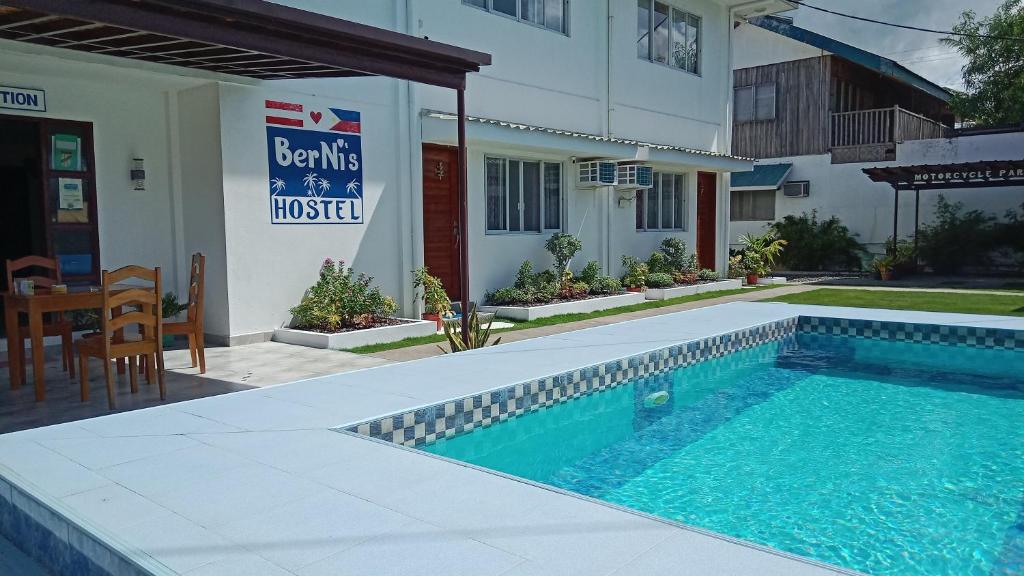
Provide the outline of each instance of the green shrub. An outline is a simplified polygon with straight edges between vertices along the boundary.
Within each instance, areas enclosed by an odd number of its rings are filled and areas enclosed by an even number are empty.
[[[984,266],[990,262],[990,253],[994,247],[994,217],[979,210],[964,211],[962,202],[951,203],[943,195],[939,195],[936,202],[935,217],[933,222],[921,226],[919,234],[919,255],[935,272],[944,274],[957,273],[967,266]]]
[[[423,290],[422,298],[425,306],[425,312],[439,315],[443,317],[451,316],[452,312],[450,300],[446,292],[440,279],[431,275],[426,267],[421,267],[413,270],[414,283],[413,285],[415,290]]]
[[[545,243],[545,247],[553,257],[555,261],[554,271],[557,278],[561,278],[564,273],[568,268],[568,264],[578,251],[582,249],[582,242],[574,236],[564,233],[555,233]]]
[[[993,241],[995,248],[1018,269],[1024,269],[1024,214],[1018,214],[1016,210],[1007,210],[1005,214],[1005,222],[996,223],[993,235]],[[1023,203],[1020,210],[1024,211]]]
[[[786,241],[786,250],[779,255],[779,264],[790,270],[812,271],[823,270],[860,270],[865,252],[864,246],[856,240],[856,236],[835,215],[824,221],[818,221],[816,210],[809,214],[804,213],[799,216],[787,215],[780,221],[773,223],[771,227],[778,237]]]
[[[697,275],[699,281],[715,281],[719,279],[719,274],[715,270],[706,268],[700,270]]]
[[[524,261],[521,265],[517,272],[516,278],[513,285],[516,289],[527,291],[531,290],[536,285],[536,278],[531,261]]]
[[[657,272],[646,275],[646,286],[650,288],[667,288],[673,286],[674,282],[672,277],[670,274],[662,272]]]
[[[527,291],[514,287],[505,287],[486,294],[485,299],[489,304],[498,306],[519,305],[526,305],[530,303],[530,296]]]
[[[656,273],[671,274],[673,269],[668,258],[664,253],[658,251],[652,253],[648,259],[647,264],[649,272],[653,274]]]
[[[331,333],[347,328],[362,328],[371,326],[393,315],[397,309],[397,303],[391,298],[383,295],[378,288],[372,286],[372,278],[361,273],[357,275],[340,260],[336,264],[330,259],[326,259],[321,267],[319,280],[307,290],[300,304],[290,309],[297,328]]]
[[[576,277],[581,281],[592,285],[596,279],[601,276],[601,265],[595,260],[590,260],[584,267]]]
[[[668,261],[669,268],[668,272],[680,272],[685,273],[696,272],[696,254],[687,255],[686,243],[679,238],[671,237],[667,237],[661,242],[660,250],[665,256]]]
[[[635,256],[623,255],[621,261],[622,266],[627,270],[622,278],[623,285],[630,288],[643,288],[645,285],[645,281],[649,271],[647,264],[639,261]]]
[[[590,283],[590,294],[615,294],[622,291],[622,286],[619,280],[616,278],[608,276],[600,276]]]

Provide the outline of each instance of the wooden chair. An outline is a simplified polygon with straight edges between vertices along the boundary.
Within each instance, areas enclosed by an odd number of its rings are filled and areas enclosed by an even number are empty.
[[[14,283],[16,279],[31,279],[37,287],[50,288],[54,285],[62,283],[60,268],[56,260],[37,256],[27,256],[13,260],[6,259],[7,286],[10,291],[14,292]],[[69,320],[65,320],[61,313],[55,313],[50,320],[43,325],[43,333],[44,337],[60,336],[62,344],[62,367],[73,379],[75,375],[73,345],[73,325]],[[47,271],[47,276],[30,275],[18,276],[14,273],[31,268],[39,268]],[[30,338],[29,326],[25,325],[19,325],[19,337],[23,340]],[[21,365],[26,366],[24,355],[21,359]],[[33,354],[42,354],[45,352],[33,350]]]
[[[89,396],[88,377],[88,358],[93,357],[103,360],[107,386],[108,402],[111,409],[116,407],[113,371],[111,367],[111,360],[128,358],[131,390],[134,394],[138,389],[136,362],[137,357],[147,357],[150,369],[146,370],[147,381],[151,382],[155,373],[159,385],[160,399],[166,399],[162,339],[162,320],[160,267],[149,269],[137,266],[127,266],[112,272],[102,271],[102,287],[103,305],[100,312],[101,333],[79,341],[79,365],[82,401],[87,401]],[[133,287],[112,292],[114,286],[129,279],[136,279],[151,283],[150,287]],[[118,337],[117,332],[134,325],[138,327],[138,336],[131,339]],[[131,307],[130,311],[124,311],[125,306]]]
[[[174,335],[187,335],[192,367],[196,367],[198,362],[200,375],[206,372],[205,359],[205,348],[203,332],[205,255],[197,252],[193,255],[191,260],[187,315],[186,320],[181,322],[168,322],[163,325],[163,334]]]

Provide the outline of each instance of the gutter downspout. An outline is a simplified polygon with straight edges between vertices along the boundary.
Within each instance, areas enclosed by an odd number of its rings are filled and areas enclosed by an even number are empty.
[[[606,33],[606,73],[605,82],[606,86],[605,97],[605,127],[604,136],[610,137],[612,133],[612,116],[613,108],[611,99],[612,95],[611,85],[613,68],[612,61],[613,30],[614,26],[611,4],[612,0],[606,0],[606,7],[607,24]],[[612,240],[612,215],[615,191],[613,186],[606,187],[607,199],[604,206],[605,218],[605,242],[604,255],[605,264],[604,268],[606,274],[614,276],[611,266]]]

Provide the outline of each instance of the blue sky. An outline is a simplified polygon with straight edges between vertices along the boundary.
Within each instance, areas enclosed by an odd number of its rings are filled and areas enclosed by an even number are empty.
[[[962,86],[960,71],[963,61],[952,49],[939,44],[939,35],[905,30],[852,20],[802,7],[787,14],[794,17],[797,25],[895,60],[917,73],[940,85],[958,88]],[[876,19],[934,29],[949,30],[959,18],[959,14],[966,9],[972,9],[981,17],[990,16],[1003,0],[805,0],[810,4],[842,12]]]

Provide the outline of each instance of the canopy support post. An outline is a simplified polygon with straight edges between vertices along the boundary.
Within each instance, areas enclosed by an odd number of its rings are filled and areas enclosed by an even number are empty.
[[[920,187],[914,187],[915,195],[915,205],[914,228],[914,268],[916,273],[918,271],[919,263],[918,249],[919,243],[919,227],[920,205]]]
[[[468,196],[467,188],[468,176],[466,140],[465,85],[464,79],[463,84],[457,89],[458,143],[459,167],[459,204],[460,208],[459,223],[461,302],[461,334],[463,342],[468,349],[470,342],[469,315],[469,261]]]
[[[898,232],[899,210],[899,187],[895,185],[893,186],[894,194],[894,202],[893,225],[893,232],[892,239],[893,237],[892,251],[891,255],[895,257],[898,243]]]

